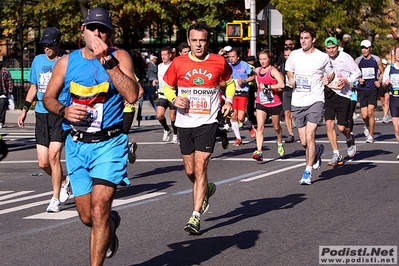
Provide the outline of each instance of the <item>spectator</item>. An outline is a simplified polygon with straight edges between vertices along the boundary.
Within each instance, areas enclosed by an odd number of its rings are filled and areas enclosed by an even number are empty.
[[[0,128],[1,128],[5,127],[6,111],[9,104],[8,98],[12,97],[13,86],[13,83],[11,75],[8,69],[1,63],[0,64]]]

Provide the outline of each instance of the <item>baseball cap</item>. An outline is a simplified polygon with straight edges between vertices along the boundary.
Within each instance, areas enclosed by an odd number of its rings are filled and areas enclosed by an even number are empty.
[[[232,50],[232,47],[230,46],[226,46],[222,49],[227,52],[228,52]]]
[[[55,45],[59,42],[61,38],[61,34],[59,30],[57,28],[53,27],[46,27],[43,32],[42,37],[39,42],[39,43],[44,44]]]
[[[387,59],[383,59],[381,61],[383,65],[384,63],[384,65],[388,64],[388,63]]]
[[[336,38],[334,37],[328,37],[325,41],[325,46],[336,45],[338,45],[338,42]]]
[[[361,47],[365,47],[368,48],[372,46],[371,42],[368,40],[363,40],[360,45]]]
[[[112,29],[110,13],[106,10],[105,9],[100,7],[98,7],[94,8],[88,9],[87,14],[84,20],[84,25],[95,24],[100,24],[105,26],[109,28],[110,29]]]

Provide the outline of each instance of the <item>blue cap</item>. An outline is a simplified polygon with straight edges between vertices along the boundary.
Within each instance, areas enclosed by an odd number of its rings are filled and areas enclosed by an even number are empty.
[[[46,27],[43,32],[42,37],[39,42],[40,43],[42,44],[57,45],[61,38],[61,34],[59,30],[57,28],[53,27]]]
[[[84,21],[84,25],[95,24],[100,24],[105,26],[109,28],[110,29],[112,29],[112,26],[111,19],[109,11],[105,10],[106,9],[99,7],[95,7],[97,8],[88,9],[87,14]]]

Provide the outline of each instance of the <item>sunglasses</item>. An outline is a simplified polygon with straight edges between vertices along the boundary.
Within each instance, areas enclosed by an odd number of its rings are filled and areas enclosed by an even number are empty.
[[[104,33],[108,32],[109,28],[101,24],[97,24],[93,23],[95,24],[90,24],[86,25],[86,28],[90,31],[95,31],[97,29],[99,32]]]
[[[370,47],[361,46],[361,49],[369,49]]]
[[[57,45],[58,44],[47,44],[43,43],[42,46],[45,48],[51,48]]]

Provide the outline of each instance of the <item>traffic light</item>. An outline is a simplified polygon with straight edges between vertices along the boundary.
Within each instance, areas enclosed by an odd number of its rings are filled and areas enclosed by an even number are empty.
[[[242,23],[236,23],[232,22],[234,23],[227,23],[226,30],[227,39],[228,38],[234,38],[241,39],[242,37],[243,32],[242,31]]]
[[[227,38],[231,39],[250,40],[250,21],[248,20],[235,20],[232,22],[228,22],[226,25],[226,34]]]

